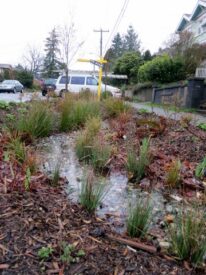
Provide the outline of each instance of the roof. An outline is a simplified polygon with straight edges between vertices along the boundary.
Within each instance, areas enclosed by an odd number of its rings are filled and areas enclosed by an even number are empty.
[[[83,75],[87,76],[91,75],[89,76],[93,75],[98,76],[99,74],[99,72],[97,71],[91,71],[75,70],[69,70],[69,74],[78,75]],[[128,79],[127,75],[117,75],[110,72],[106,74],[104,73],[103,72],[103,77],[111,78],[116,79]]]
[[[196,5],[191,15],[190,20],[194,20],[201,14],[204,9],[205,11],[206,5],[206,1],[204,0],[199,0]]]
[[[192,15],[188,14],[184,14],[181,19],[177,29],[176,28],[176,32],[181,32],[190,20],[190,16]]]
[[[205,9],[206,12],[206,0],[198,0],[196,5],[192,13],[190,14],[184,14],[181,19],[176,30],[176,32],[180,32],[184,29],[188,22],[195,20]]]
[[[9,64],[0,64],[0,69],[12,69],[12,66]]]

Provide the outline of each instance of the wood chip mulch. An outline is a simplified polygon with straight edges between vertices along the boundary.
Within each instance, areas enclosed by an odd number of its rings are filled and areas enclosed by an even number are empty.
[[[140,250],[131,249],[107,238],[107,234],[111,234],[111,230],[109,225],[106,221],[90,215],[82,209],[79,205],[70,203],[62,187],[54,188],[44,184],[41,189],[31,192],[14,192],[5,194],[0,192],[0,274],[8,275],[13,274],[195,274],[195,272],[184,267],[176,262],[172,259],[167,259],[157,254],[150,254]],[[81,249],[85,252],[84,256],[77,258],[74,257],[75,261],[64,263],[61,258],[63,243],[74,245],[73,255]],[[49,245],[53,250],[52,254],[44,262],[39,258],[38,251],[43,247],[48,247]]]

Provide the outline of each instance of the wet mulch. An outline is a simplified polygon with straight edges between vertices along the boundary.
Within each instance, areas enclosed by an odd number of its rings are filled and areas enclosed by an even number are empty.
[[[165,259],[163,256],[153,255],[140,250],[130,250],[126,246],[110,240],[107,238],[107,234],[111,234],[109,224],[105,221],[90,215],[86,212],[77,204],[70,203],[62,187],[53,188],[45,184],[34,192],[25,192],[21,193],[15,192],[5,194],[0,192],[0,273],[5,275],[9,274],[191,274],[196,272],[187,269],[172,260]],[[75,248],[72,254],[72,261],[67,263],[62,260],[62,243],[73,244]],[[49,257],[43,261],[38,257],[38,251],[43,247],[48,247],[52,247],[53,251]],[[76,257],[77,253],[81,248],[86,254],[80,257]]]
[[[181,170],[182,186],[188,190],[204,190],[204,186],[199,180],[194,177],[196,166],[202,161],[206,154],[206,132],[196,127],[189,123],[187,125],[180,121],[164,118],[153,113],[149,114],[141,114],[133,112],[131,115],[123,115],[109,121],[109,130],[111,134],[111,142],[116,150],[111,163],[111,169],[125,171],[125,165],[127,158],[127,151],[133,149],[138,155],[142,139],[146,137],[150,139],[151,162],[146,172],[146,177],[148,177],[152,186],[164,188],[165,186],[165,180],[168,169],[173,162],[180,159],[182,168]]]

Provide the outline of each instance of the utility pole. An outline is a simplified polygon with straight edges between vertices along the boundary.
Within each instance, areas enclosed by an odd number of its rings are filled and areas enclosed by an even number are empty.
[[[103,51],[102,53],[103,45],[103,33],[109,32],[109,30],[105,30],[99,29],[101,30],[94,30],[94,32],[99,32],[100,34],[100,58],[102,58],[102,57]]]
[[[103,50],[103,33],[108,32],[109,32],[109,30],[105,30],[99,29],[101,30],[94,30],[94,32],[99,32],[100,34],[100,62],[103,61],[103,53],[102,48]],[[99,69],[99,78],[98,93],[98,97],[100,101],[101,93],[101,88],[102,78],[102,74],[103,68],[102,70],[103,64],[103,62],[102,63]]]

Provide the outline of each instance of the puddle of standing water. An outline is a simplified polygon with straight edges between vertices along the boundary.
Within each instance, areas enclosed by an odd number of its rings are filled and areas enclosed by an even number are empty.
[[[101,217],[107,216],[116,229],[118,231],[122,231],[125,227],[126,211],[128,206],[128,202],[137,200],[139,198],[150,198],[151,201],[153,214],[152,223],[154,227],[163,219],[167,211],[167,207],[166,202],[161,193],[157,191],[153,191],[150,193],[142,191],[139,189],[135,189],[129,185],[126,175],[118,173],[111,173],[111,175],[106,179],[109,189],[100,208],[97,210],[97,214]],[[40,143],[37,146],[38,153],[42,159],[40,169],[50,176],[58,165],[60,168],[60,175],[68,180],[68,186],[67,190],[69,197],[75,201],[78,201],[78,192],[81,180],[84,174],[84,167],[79,162],[76,156],[74,147],[77,133],[73,132],[71,135],[59,134],[42,139]]]

